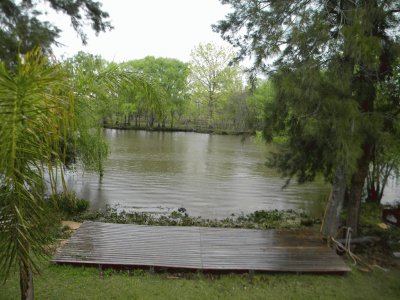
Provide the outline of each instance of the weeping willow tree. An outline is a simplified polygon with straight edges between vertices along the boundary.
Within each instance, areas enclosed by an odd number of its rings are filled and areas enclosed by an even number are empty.
[[[104,171],[103,168],[103,162],[108,153],[108,148],[103,134],[102,125],[109,114],[117,110],[117,107],[123,105],[120,95],[128,89],[131,90],[140,91],[148,105],[154,107],[156,112],[160,113],[163,105],[164,93],[161,87],[153,82],[142,74],[138,73],[119,65],[105,61],[100,56],[96,56],[79,51],[77,55],[65,62],[65,67],[68,71],[70,75],[70,83],[73,88],[75,97],[76,130],[68,137],[68,141],[75,146],[71,148],[75,150],[69,157],[74,161],[80,163],[85,170],[97,172],[102,176]]]
[[[136,87],[146,90],[150,101],[159,101],[156,93],[151,84],[131,73],[122,71],[115,65],[109,66],[100,72],[95,72],[86,77],[87,82],[82,82],[82,88],[80,93],[70,75],[64,66],[51,63],[41,55],[40,50],[36,50],[19,59],[18,66],[13,72],[7,70],[4,65],[0,65],[0,276],[7,278],[14,266],[18,264],[20,277],[21,299],[33,299],[33,274],[39,271],[38,259],[45,255],[44,246],[48,240],[48,236],[41,226],[46,218],[46,203],[43,197],[46,189],[44,182],[46,177],[50,184],[49,193],[57,193],[56,185],[63,181],[63,171],[70,152],[83,162],[84,167],[102,172],[101,162],[106,156],[106,144],[102,138],[100,125],[97,113],[100,105],[106,106],[105,99],[99,100],[92,88],[96,84],[106,86],[111,95],[123,83],[129,82]]]

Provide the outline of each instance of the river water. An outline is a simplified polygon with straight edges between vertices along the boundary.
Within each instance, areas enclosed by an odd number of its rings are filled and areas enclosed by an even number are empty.
[[[251,137],[244,140],[240,137],[181,132],[158,132],[115,130],[105,130],[111,153],[105,164],[105,172],[101,182],[98,175],[88,173],[82,174],[78,172],[68,176],[68,185],[81,197],[90,200],[92,209],[101,209],[108,205],[112,206],[118,204],[120,209],[157,213],[168,213],[177,208],[184,207],[189,215],[210,218],[223,218],[232,215],[244,214],[263,209],[294,209],[303,208],[312,202],[328,198],[330,188],[322,182],[303,185],[291,184],[286,189],[282,190],[285,180],[273,170],[265,166],[266,157],[271,149],[262,143],[258,143]],[[390,198],[396,197],[397,186],[393,186],[388,193]]]

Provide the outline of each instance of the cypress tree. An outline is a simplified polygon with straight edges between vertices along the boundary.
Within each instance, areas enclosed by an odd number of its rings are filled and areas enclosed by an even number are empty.
[[[363,188],[373,156],[374,149],[389,137],[398,139],[399,104],[399,94],[392,91],[386,91],[387,97],[381,97],[382,86],[390,90],[390,85],[385,83],[395,80],[395,68],[399,61],[399,39],[400,5],[398,1],[365,0],[361,1],[339,0],[316,1],[302,0],[279,0],[253,1],[222,0],[222,3],[231,5],[234,10],[213,28],[226,40],[239,49],[237,59],[251,55],[254,60],[253,72],[259,70],[268,72],[276,88],[275,102],[267,108],[270,112],[265,131],[266,137],[270,139],[277,134],[285,134],[288,138],[286,144],[281,146],[280,151],[273,155],[272,164],[280,169],[289,179],[295,177],[301,182],[311,181],[321,172],[334,186],[330,201],[325,234],[331,237],[337,229],[339,215],[346,189],[348,198],[347,209],[347,224],[356,236]]]

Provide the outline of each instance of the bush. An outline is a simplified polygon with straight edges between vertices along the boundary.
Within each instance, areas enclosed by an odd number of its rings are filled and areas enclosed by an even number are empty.
[[[74,192],[64,192],[51,196],[48,200],[49,205],[53,208],[67,215],[67,216],[71,216],[82,213],[88,210],[90,204],[88,200],[78,198]]]

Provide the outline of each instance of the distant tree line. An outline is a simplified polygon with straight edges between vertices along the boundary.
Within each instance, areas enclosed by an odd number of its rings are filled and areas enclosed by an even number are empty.
[[[192,130],[242,132],[252,132],[263,129],[264,119],[264,109],[266,101],[271,101],[273,93],[273,88],[270,82],[261,82],[256,89],[251,90],[245,86],[243,73],[237,64],[231,64],[233,57],[233,53],[226,49],[210,44],[199,44],[192,52],[192,59],[189,64],[170,58],[156,58],[151,56],[118,64],[108,62],[100,57],[81,52],[64,62],[67,69],[74,74],[77,84],[85,82],[84,77],[98,73],[112,65],[117,66],[127,72],[134,73],[150,82],[159,95],[160,101],[156,102],[148,100],[146,92],[127,82],[120,85],[117,91],[111,91],[107,87],[93,84],[91,93],[96,95],[97,99],[103,99],[104,107],[99,112],[104,125],[131,128],[167,129],[165,128]]]

